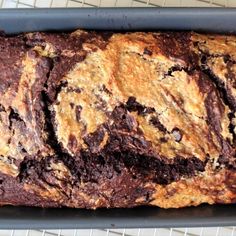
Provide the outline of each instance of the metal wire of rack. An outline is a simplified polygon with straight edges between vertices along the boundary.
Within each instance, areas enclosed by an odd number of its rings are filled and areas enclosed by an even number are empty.
[[[99,229],[81,230],[83,229],[78,230],[74,229],[75,230],[61,230],[63,229],[55,230],[0,230],[0,235],[3,236],[213,236],[211,235],[218,236],[235,236],[236,232],[235,227],[214,227],[212,228],[170,228],[148,229]]]
[[[0,0],[0,6],[3,8],[27,8],[32,7],[36,8],[41,7],[146,7],[177,7],[181,6],[190,7],[236,7],[236,0]]]
[[[178,7],[182,6],[187,7],[236,7],[236,0],[0,0],[0,8],[34,8],[51,7],[49,8],[58,7]],[[213,236],[236,236],[236,227],[212,227],[210,228],[172,228],[140,229],[142,228],[134,229],[94,229],[66,230],[62,229],[56,230],[6,230],[0,230],[0,236]]]

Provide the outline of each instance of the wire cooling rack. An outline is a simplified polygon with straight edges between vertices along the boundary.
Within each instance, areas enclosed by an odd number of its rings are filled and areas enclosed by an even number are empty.
[[[61,7],[181,7],[236,7],[236,0],[0,0],[0,8],[20,8]],[[57,230],[0,230],[0,236],[214,236],[236,236],[236,227],[213,227],[211,228],[170,228],[148,229],[111,229],[71,230],[65,230],[61,229]]]
[[[88,230],[0,230],[0,236],[214,236],[236,236],[236,229],[233,227],[223,227],[225,228],[218,227],[215,228],[171,228],[149,229],[102,229],[98,230],[94,229]]]
[[[188,7],[236,7],[236,0],[0,0],[1,8],[9,8],[42,7],[148,7],[177,7],[181,6]]]

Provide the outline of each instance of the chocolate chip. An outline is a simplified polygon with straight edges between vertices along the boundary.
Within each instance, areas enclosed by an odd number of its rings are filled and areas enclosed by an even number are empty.
[[[129,97],[125,107],[126,107],[127,110],[131,112],[133,111],[136,112],[137,110],[138,114],[139,115],[144,115],[149,114],[155,112],[155,109],[152,107],[147,107],[137,102],[135,97],[131,96],[132,97]]]
[[[71,102],[70,105],[72,109],[74,108],[75,104]]]
[[[224,63],[226,63],[230,60],[230,56],[228,55],[224,55],[224,58],[223,56]]]
[[[129,111],[133,111],[135,106],[136,106],[137,102],[136,103],[136,98],[132,96],[130,98],[129,96],[127,103],[126,104]]]
[[[152,52],[146,48],[144,48],[144,50],[143,54],[145,54],[151,56],[152,54]]]
[[[79,123],[81,117],[80,116],[82,110],[82,106],[78,105],[75,107],[76,119]]]
[[[157,116],[152,116],[150,120],[150,123],[159,130],[163,132],[167,132],[166,128],[164,126],[159,120]]]
[[[160,140],[160,142],[165,143],[169,140],[168,139],[164,137],[162,137],[158,140]]]
[[[145,107],[142,113],[145,114],[149,114],[155,112],[155,109],[151,107]]]
[[[207,58],[204,54],[201,58],[201,62],[202,64],[206,64],[207,62]]]
[[[102,86],[102,91],[103,91],[108,94],[111,95],[113,94],[108,90],[104,84]]]
[[[176,142],[180,142],[182,138],[182,134],[180,130],[178,128],[174,128],[171,133],[172,133],[174,137]]]
[[[74,92],[79,93],[81,93],[81,89],[80,88],[76,88],[75,87]]]
[[[68,87],[67,90],[67,92],[72,92],[81,93],[81,89],[79,88]]]

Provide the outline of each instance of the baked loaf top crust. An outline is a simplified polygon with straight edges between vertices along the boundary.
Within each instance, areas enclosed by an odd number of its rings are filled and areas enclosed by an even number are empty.
[[[0,204],[43,206],[62,206],[88,208],[109,207],[131,207],[141,205],[156,205],[164,208],[189,206],[204,203],[234,203],[236,194],[235,157],[236,62],[236,37],[225,35],[204,35],[191,32],[123,33],[77,31],[70,33],[30,33],[12,37],[0,36],[0,173]]]

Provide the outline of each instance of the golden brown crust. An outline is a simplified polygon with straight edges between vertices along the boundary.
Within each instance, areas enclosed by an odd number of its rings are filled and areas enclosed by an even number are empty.
[[[32,33],[15,37],[1,37],[0,42],[0,67],[3,72],[0,76],[0,166],[1,175],[0,184],[0,204],[79,207],[84,208],[113,207],[131,207],[141,205],[156,205],[164,208],[194,206],[204,203],[235,203],[236,190],[235,153],[236,65],[235,36],[213,35],[204,35],[191,32],[166,33],[126,33],[88,32],[79,30],[69,34]],[[17,199],[17,191],[13,189],[22,189],[22,194]]]

